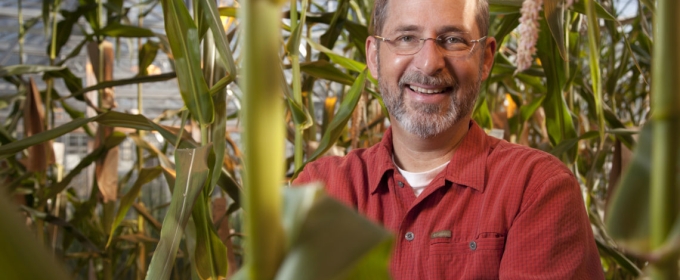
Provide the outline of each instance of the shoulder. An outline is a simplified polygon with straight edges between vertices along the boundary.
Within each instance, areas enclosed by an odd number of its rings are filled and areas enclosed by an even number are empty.
[[[501,140],[490,152],[487,162],[487,186],[505,195],[517,196],[522,205],[527,206],[538,200],[553,196],[575,201],[582,200],[580,186],[577,179],[569,169],[557,158],[549,153],[528,147],[510,143]]]
[[[529,176],[538,179],[546,180],[552,177],[559,175],[573,176],[570,170],[557,158],[551,154],[537,149],[507,142],[502,140],[490,151],[488,163],[491,170],[503,170],[507,172],[513,171],[508,175],[515,176]]]
[[[360,149],[356,149],[344,156],[325,156],[307,164],[294,183],[298,184],[303,183],[308,183],[314,181],[320,181],[331,187],[339,182],[344,182],[355,181],[366,176],[368,172],[368,167],[373,164],[377,157],[379,144],[368,148]]]
[[[345,156],[328,156],[320,158],[306,165],[300,175],[293,183],[298,185],[315,182],[319,182],[323,184],[329,195],[341,201],[350,206],[355,206],[364,198],[368,196],[372,173],[371,166],[375,166],[378,157],[376,155],[376,146],[366,149],[360,149],[354,150]]]

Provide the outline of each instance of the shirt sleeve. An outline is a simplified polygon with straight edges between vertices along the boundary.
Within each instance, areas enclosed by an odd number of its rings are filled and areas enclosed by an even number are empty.
[[[569,173],[562,172],[555,176],[551,177],[538,186],[528,186],[520,210],[508,231],[504,253],[500,264],[499,279],[604,279],[598,252],[594,240],[592,230],[585,209],[579,185],[574,176]]]

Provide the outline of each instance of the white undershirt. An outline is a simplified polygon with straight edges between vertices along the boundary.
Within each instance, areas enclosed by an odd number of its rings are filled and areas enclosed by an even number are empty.
[[[402,169],[395,163],[395,165],[399,171],[404,177],[408,183],[412,188],[416,197],[420,195],[423,191],[429,184],[439,173],[445,169],[449,162],[447,162],[442,165],[428,171],[413,173],[415,172],[409,172]]]

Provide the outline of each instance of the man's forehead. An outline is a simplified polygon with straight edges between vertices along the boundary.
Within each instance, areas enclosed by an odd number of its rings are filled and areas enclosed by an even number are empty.
[[[387,13],[383,30],[385,32],[412,31],[418,31],[433,30],[437,32],[457,31],[462,32],[471,32],[476,29],[477,0],[390,0],[387,5]]]

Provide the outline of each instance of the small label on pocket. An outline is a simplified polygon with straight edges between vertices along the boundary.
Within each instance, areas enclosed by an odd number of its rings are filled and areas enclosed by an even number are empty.
[[[450,230],[441,230],[443,231],[438,231],[431,234],[431,239],[440,238],[451,238],[451,236],[452,234]]]

